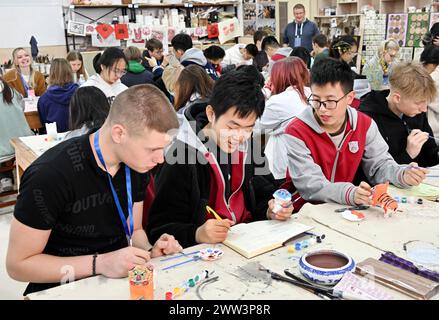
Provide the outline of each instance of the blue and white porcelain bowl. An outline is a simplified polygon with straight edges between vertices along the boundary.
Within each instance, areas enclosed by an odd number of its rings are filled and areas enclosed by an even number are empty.
[[[299,259],[299,269],[305,278],[317,284],[324,285],[334,285],[342,278],[345,273],[354,271],[355,267],[355,263],[352,258],[344,254],[334,250],[318,250],[316,251],[312,251],[305,254]]]

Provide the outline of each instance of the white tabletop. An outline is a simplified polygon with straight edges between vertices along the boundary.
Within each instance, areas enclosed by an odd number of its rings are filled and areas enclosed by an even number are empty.
[[[308,250],[324,249],[335,249],[352,257],[356,262],[360,262],[369,257],[378,259],[383,252],[375,247],[354,239],[337,231],[316,222],[309,216],[300,214],[292,218],[299,222],[315,227],[312,232],[326,235],[323,243],[314,245],[310,248],[292,253],[288,253],[287,248],[283,247],[251,259],[247,259],[223,245],[218,245],[224,252],[223,257],[213,262],[196,261],[164,271],[160,269],[175,263],[185,261],[186,257],[163,262],[164,256],[152,260],[156,268],[155,283],[155,300],[163,300],[166,292],[178,286],[184,281],[205,270],[214,271],[214,276],[219,276],[218,281],[203,285],[198,291],[196,286],[175,300],[195,299],[200,300],[246,300],[250,299],[261,300],[280,300],[321,299],[315,295],[303,289],[290,284],[273,280],[263,271],[258,270],[259,264],[282,275],[284,269],[290,268],[296,275],[300,275],[297,265],[298,258]],[[36,300],[41,299],[116,299],[125,300],[130,298],[128,279],[109,279],[102,276],[96,276],[58,287],[28,295],[28,299]],[[382,289],[396,299],[412,299],[405,295],[377,284]],[[188,253],[209,246],[203,243],[202,245],[184,249]]]

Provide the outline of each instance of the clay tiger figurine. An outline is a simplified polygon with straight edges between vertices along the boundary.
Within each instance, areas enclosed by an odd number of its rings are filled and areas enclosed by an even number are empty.
[[[382,184],[376,185],[373,189],[372,205],[382,207],[386,215],[388,210],[394,212],[398,209],[398,204],[387,192],[388,187],[389,183],[387,182],[386,184]]]

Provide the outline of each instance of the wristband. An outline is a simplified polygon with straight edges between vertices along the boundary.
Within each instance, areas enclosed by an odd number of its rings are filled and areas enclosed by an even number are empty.
[[[96,253],[93,255],[92,266],[92,276],[96,276],[96,259],[98,255],[98,253]]]

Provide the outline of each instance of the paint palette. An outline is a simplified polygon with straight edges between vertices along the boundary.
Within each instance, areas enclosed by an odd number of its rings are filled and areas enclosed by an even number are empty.
[[[365,217],[361,212],[353,210],[346,210],[341,213],[341,214],[344,219],[354,222],[359,222],[365,219]]]
[[[387,39],[393,39],[397,41],[398,41],[400,47],[405,46],[406,40],[407,29],[408,15],[406,14],[389,14],[388,18]]]
[[[224,253],[223,251],[217,248],[206,248],[199,251],[198,255],[203,261],[211,261],[218,260]]]

